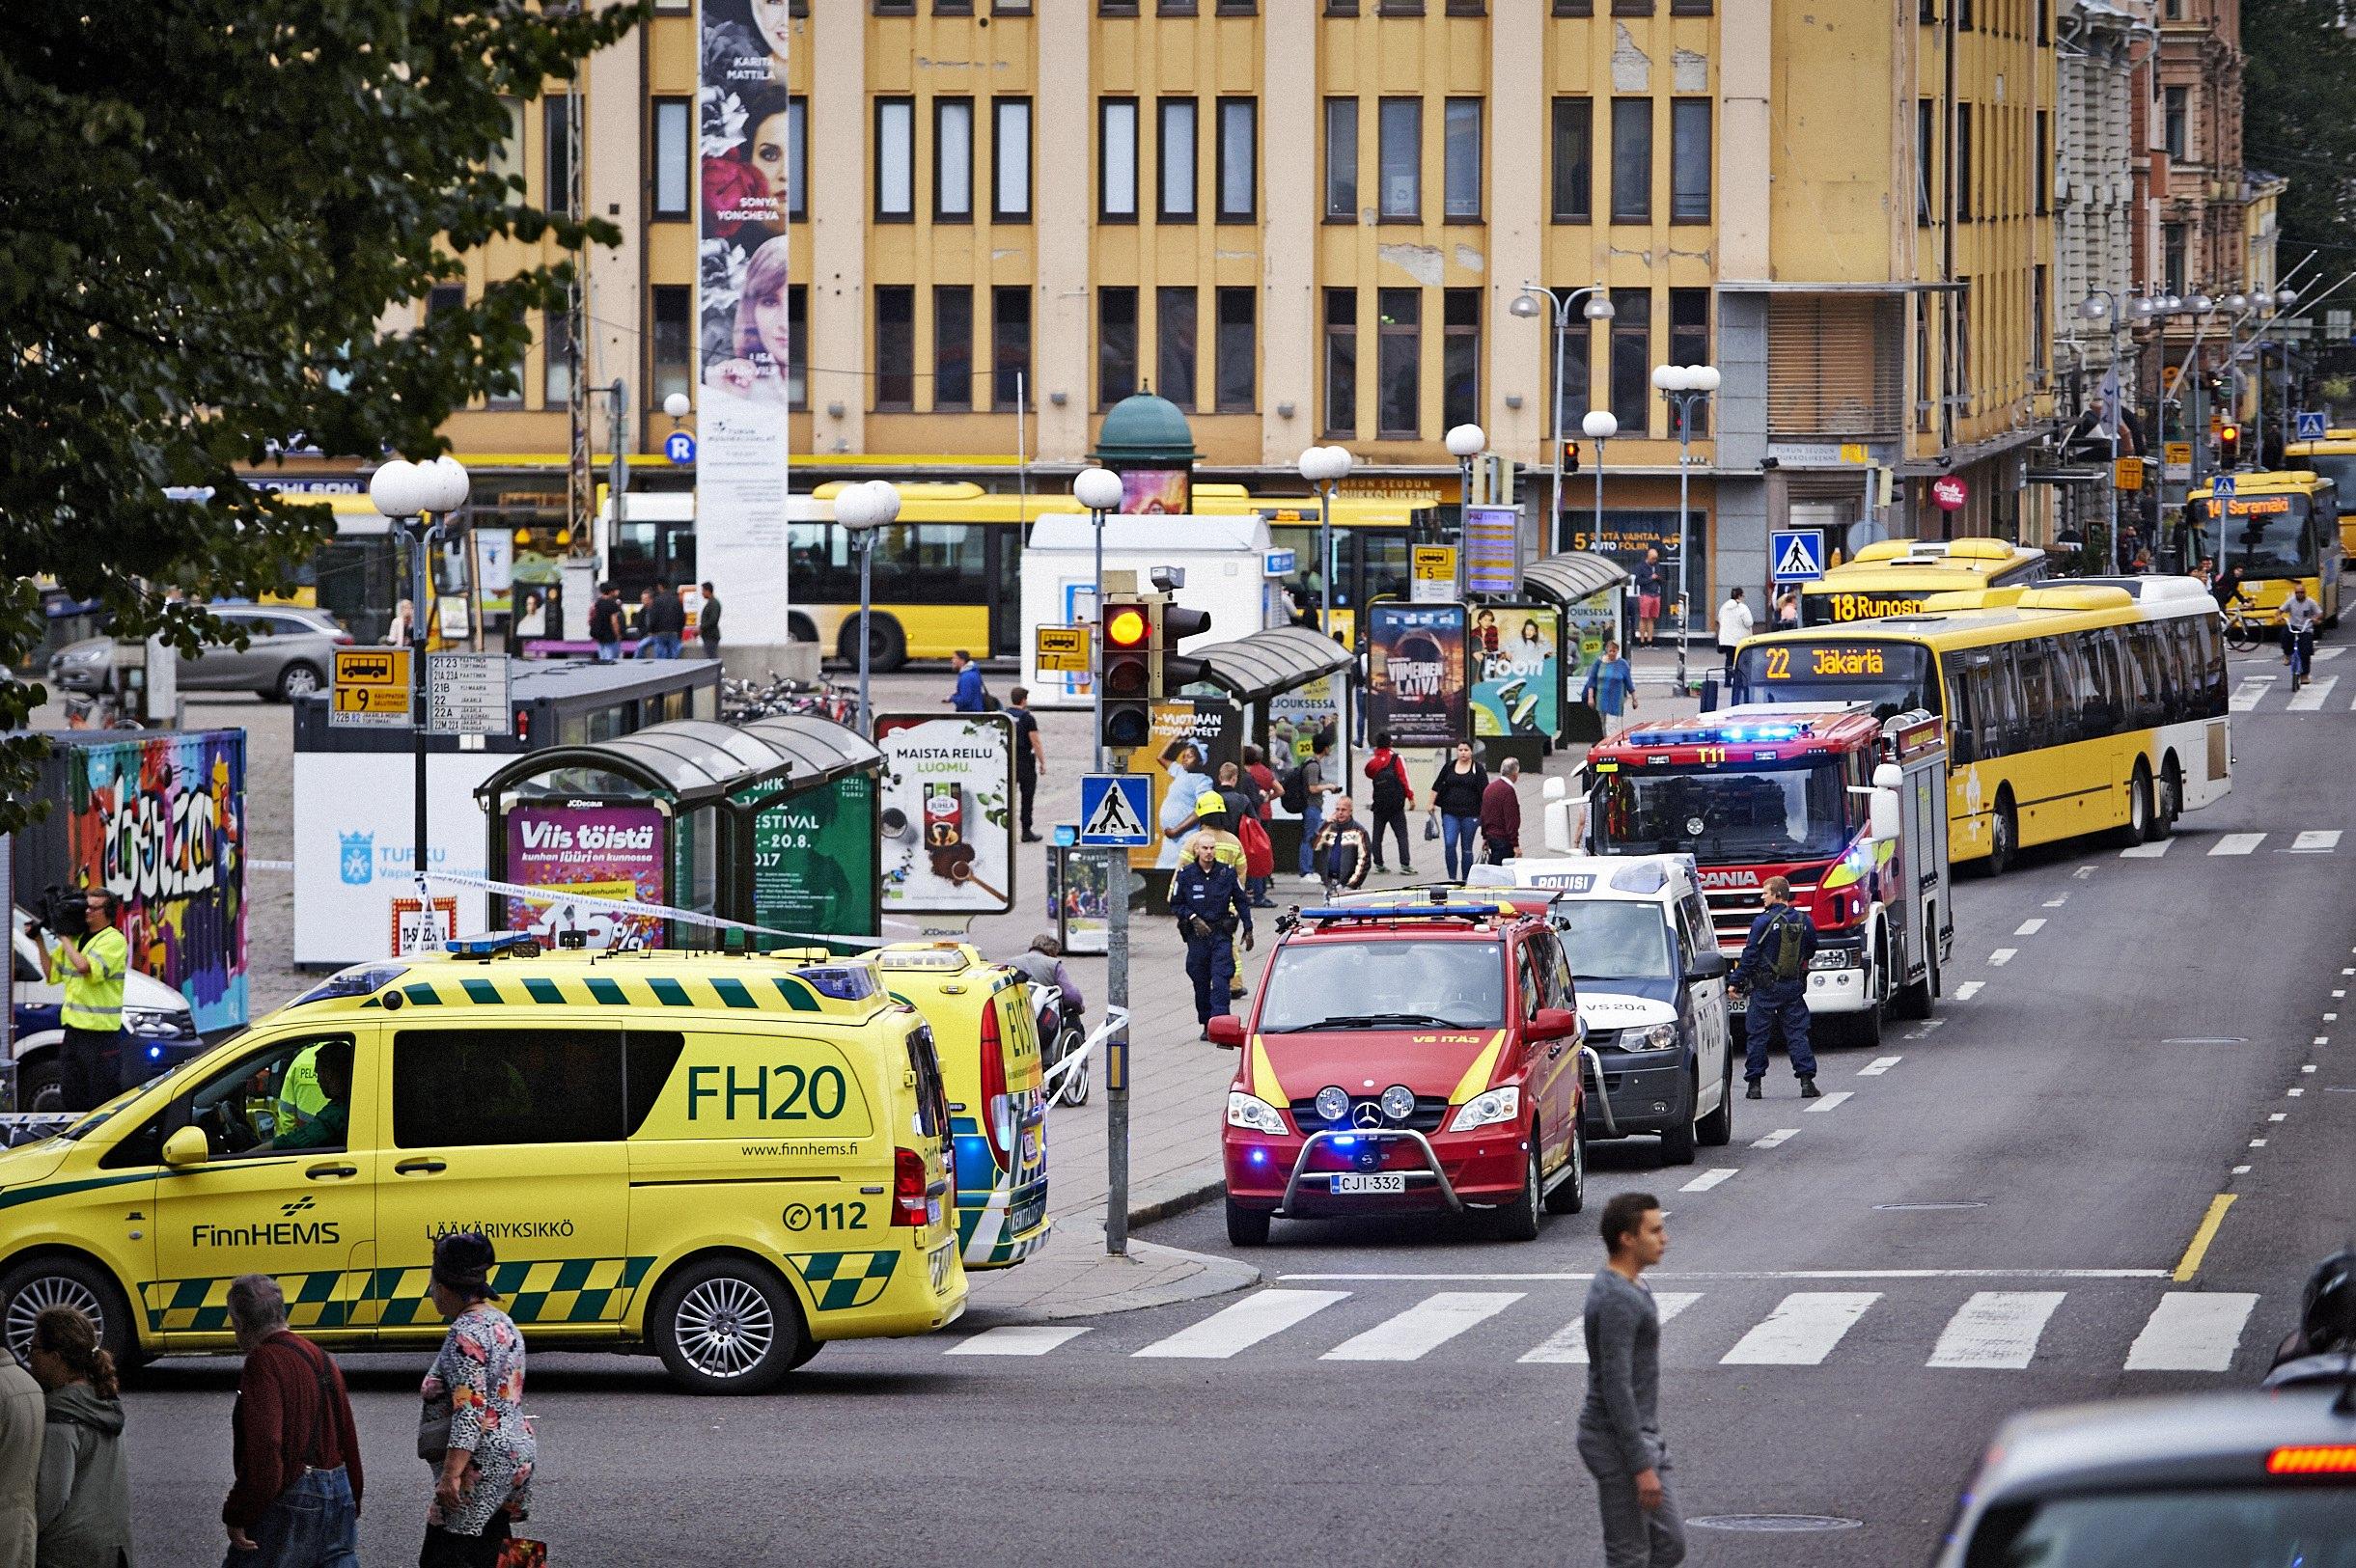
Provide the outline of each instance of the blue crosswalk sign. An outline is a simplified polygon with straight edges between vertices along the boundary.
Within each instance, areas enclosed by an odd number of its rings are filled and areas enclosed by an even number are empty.
[[[2296,439],[2303,441],[2326,439],[2327,430],[2327,414],[2320,410],[2300,410],[2295,413]]]
[[[2212,479],[2212,494],[2214,498],[2221,501],[2232,498],[2236,495],[2236,482],[2233,475],[2220,473]]]
[[[1146,775],[1084,775],[1081,781],[1081,819],[1078,842],[1084,846],[1142,848],[1152,844],[1150,778]]]
[[[1824,574],[1824,535],[1820,529],[1773,531],[1770,536],[1770,556],[1773,581],[1778,584],[1813,581]]]

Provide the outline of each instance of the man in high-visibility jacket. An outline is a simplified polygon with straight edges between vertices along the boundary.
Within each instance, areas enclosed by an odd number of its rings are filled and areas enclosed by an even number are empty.
[[[82,935],[51,945],[46,932],[37,932],[49,980],[63,985],[60,1087],[65,1111],[92,1110],[122,1090],[123,1077],[120,1047],[125,979],[129,953],[126,938],[117,926],[121,902],[111,891],[94,887],[85,894],[86,925]]]

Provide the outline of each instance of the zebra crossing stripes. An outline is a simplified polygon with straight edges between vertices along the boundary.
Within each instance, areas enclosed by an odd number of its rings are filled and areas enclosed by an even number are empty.
[[[1470,1292],[1450,1291],[1438,1293],[1327,1351],[1320,1360],[1350,1362],[1401,1362],[1418,1360],[1434,1349],[1522,1299],[1524,1292]]]
[[[1720,1359],[1720,1364],[1765,1365],[1814,1365],[1821,1363],[1864,1313],[1882,1298],[1880,1292],[1795,1292],[1786,1296],[1767,1318],[1753,1328]]]
[[[1088,1331],[1085,1327],[1017,1324],[997,1326],[965,1338],[951,1347],[945,1354],[962,1356],[1033,1357],[1045,1355]]]
[[[2244,1293],[2172,1292],[2163,1296],[2127,1354],[2124,1370],[2185,1371],[2228,1371],[2243,1329],[2257,1302],[2257,1295]]]
[[[2067,1293],[2056,1291],[1985,1291],[1977,1293],[1950,1319],[1926,1365],[1933,1367],[2025,1369],[2031,1362],[2047,1323]]]
[[[1576,1319],[1517,1360],[1522,1363],[1586,1364],[1588,1360],[1584,1339],[1584,1317]],[[1701,1292],[1655,1291],[1652,1296],[1659,1321],[1665,1325],[1703,1298]]]
[[[2272,675],[2256,675],[2247,677],[2238,682],[2229,698],[2229,711],[2233,712],[2251,712],[2257,708],[2260,700],[2267,694],[2276,678]]]
[[[2221,835],[2207,852],[2210,857],[2234,856],[2246,856],[2254,853],[2266,837],[2265,833],[2230,833]]]
[[[2298,833],[2289,848],[2289,852],[2302,853],[2328,853],[2335,850],[2342,835],[2341,830],[2313,830]]]
[[[2322,854],[2336,853],[2345,834],[2343,830],[2296,830],[2287,844],[2277,842],[2275,853]],[[2206,856],[2231,858],[2254,856],[2275,836],[2265,832],[2236,832],[2217,835],[2206,850]],[[2157,859],[2166,856],[2175,845],[2187,841],[2185,838],[2172,838],[2126,847],[2120,851],[2120,858]]]
[[[2330,661],[2340,656],[2344,649],[2344,645],[2334,645],[2315,648],[2314,655],[2314,661],[2318,663]]]
[[[1216,1314],[1133,1353],[1137,1358],[1225,1360],[1296,1325],[1347,1297],[1348,1291],[1269,1289],[1236,1302]]]
[[[2286,706],[2287,711],[2319,711],[2337,683],[2338,676],[2323,676],[2309,679],[2304,686],[2290,697]]]

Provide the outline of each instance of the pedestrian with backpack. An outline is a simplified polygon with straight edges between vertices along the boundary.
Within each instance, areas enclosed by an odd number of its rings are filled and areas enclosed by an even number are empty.
[[[1771,1041],[1780,1032],[1804,1098],[1820,1097],[1810,1038],[1811,1020],[1805,998],[1811,960],[1818,947],[1812,920],[1792,904],[1788,879],[1779,875],[1770,877],[1761,889],[1765,907],[1752,924],[1746,946],[1730,980],[1731,989],[1751,997],[1745,1016],[1747,1099],[1762,1099],[1761,1081],[1766,1073]]]
[[[1387,829],[1396,837],[1402,874],[1413,875],[1405,813],[1414,806],[1414,796],[1403,760],[1392,748],[1392,735],[1386,729],[1374,734],[1375,749],[1363,768],[1371,783],[1372,829],[1376,873],[1387,873],[1382,861],[1383,837]]]
[[[1315,846],[1324,823],[1326,797],[1340,792],[1341,786],[1325,779],[1334,739],[1330,729],[1319,728],[1311,738],[1311,755],[1284,775],[1281,802],[1285,809],[1301,818],[1299,874],[1305,879],[1319,879]]]

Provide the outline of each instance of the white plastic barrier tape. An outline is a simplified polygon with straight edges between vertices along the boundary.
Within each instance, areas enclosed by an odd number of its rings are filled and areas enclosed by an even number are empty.
[[[705,913],[635,900],[611,898],[559,889],[532,887],[458,873],[429,872],[425,880],[486,892],[540,904],[575,904],[605,911],[649,916],[707,928],[739,930],[759,934],[870,948],[882,947],[893,938],[871,939],[779,929],[729,920]],[[905,922],[886,919],[881,923],[887,927],[905,930],[916,929]]]
[[[1064,1079],[1068,1077],[1098,1044],[1127,1026],[1130,1016],[1126,1008],[1108,1008],[1108,1017],[1082,1044],[1046,1072],[1043,1079],[1043,1089],[1051,1103],[1054,1099]]]

